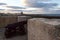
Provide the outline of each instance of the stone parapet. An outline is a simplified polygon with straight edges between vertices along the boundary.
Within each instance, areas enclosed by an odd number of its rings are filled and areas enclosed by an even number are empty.
[[[28,28],[27,27],[28,30],[28,40],[60,40],[60,19],[51,19],[39,18],[32,18],[34,19],[29,19],[28,22],[28,26],[27,24]]]

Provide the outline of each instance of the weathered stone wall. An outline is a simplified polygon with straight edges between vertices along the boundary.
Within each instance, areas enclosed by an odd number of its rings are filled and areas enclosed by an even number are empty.
[[[32,18],[33,17],[27,16],[18,16],[18,22],[23,21],[25,21]],[[27,24],[25,24],[24,27],[25,27],[25,31],[27,31]]]
[[[59,36],[60,34],[59,33],[60,33],[60,31],[59,31],[60,29],[59,29],[60,27],[59,26],[60,25],[60,22],[59,23],[60,19],[57,19],[57,20],[56,19],[44,19],[44,18],[41,19],[41,18],[33,18],[33,19],[30,19],[28,20],[28,28],[27,29],[28,29],[28,40],[60,40],[59,38],[60,38]],[[59,21],[58,20],[59,20]]]
[[[31,18],[30,16],[18,16],[18,22],[27,20]]]
[[[7,25],[8,24],[14,23],[17,22],[17,16],[1,16],[0,19],[0,27],[3,27]]]
[[[27,20],[31,18],[30,16],[1,16],[0,19],[0,27],[5,27],[6,25],[18,22]]]

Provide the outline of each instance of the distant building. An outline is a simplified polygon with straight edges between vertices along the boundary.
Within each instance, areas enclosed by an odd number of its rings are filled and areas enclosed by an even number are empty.
[[[23,15],[23,12],[21,12],[21,15]]]

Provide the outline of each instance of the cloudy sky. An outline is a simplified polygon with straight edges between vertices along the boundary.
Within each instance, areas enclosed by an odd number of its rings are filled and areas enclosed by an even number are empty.
[[[24,11],[26,13],[39,14],[60,14],[60,0],[0,0],[0,10],[6,10],[7,9],[13,11]]]

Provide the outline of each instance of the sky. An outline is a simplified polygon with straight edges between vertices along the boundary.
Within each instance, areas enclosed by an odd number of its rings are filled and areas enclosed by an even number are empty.
[[[29,14],[29,13],[32,14],[60,14],[60,0],[0,0],[0,11],[3,10],[7,10],[6,13],[9,9],[9,11],[14,11],[21,12],[22,11]]]

